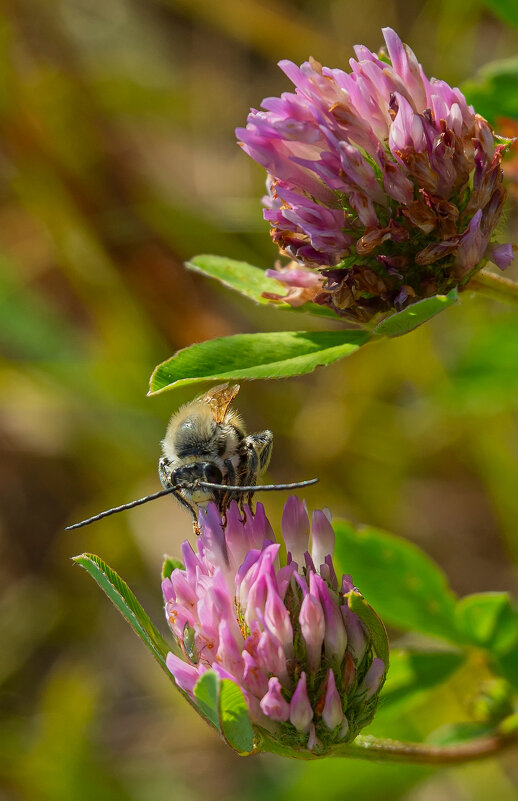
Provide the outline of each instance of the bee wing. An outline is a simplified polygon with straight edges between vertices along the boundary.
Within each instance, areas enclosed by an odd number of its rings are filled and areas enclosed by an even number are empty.
[[[215,421],[219,423],[224,422],[227,411],[232,402],[239,392],[240,386],[237,384],[230,386],[226,383],[213,387],[199,399],[209,405]]]

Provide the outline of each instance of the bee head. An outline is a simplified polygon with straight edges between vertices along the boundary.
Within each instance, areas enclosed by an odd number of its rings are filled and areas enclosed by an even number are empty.
[[[217,465],[212,462],[196,462],[176,468],[171,475],[171,482],[177,486],[191,488],[195,486],[198,480],[217,484],[221,484],[223,480],[223,476],[221,471]]]

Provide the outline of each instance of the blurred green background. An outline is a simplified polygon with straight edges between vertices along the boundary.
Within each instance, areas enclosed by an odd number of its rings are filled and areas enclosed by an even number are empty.
[[[213,252],[270,267],[276,255],[260,210],[264,173],[236,147],[233,130],[263,98],[289,88],[275,62],[285,56],[300,63],[310,54],[329,66],[346,66],[355,42],[380,47],[382,25],[392,25],[415,50],[427,73],[461,84],[489,61],[518,55],[517,11],[513,1],[297,0],[4,0],[0,9],[0,365],[0,563],[1,801],[161,801],[314,799],[403,799],[407,801],[517,799],[518,765],[511,757],[445,770],[333,760],[304,766],[265,756],[245,760],[234,756],[179,698],[155,663],[95,585],[69,559],[83,550],[98,552],[125,578],[163,631],[159,574],[163,552],[178,554],[180,541],[192,535],[189,518],[168,498],[70,534],[64,525],[158,489],[156,470],[160,440],[171,412],[197,393],[184,390],[146,399],[147,380],[155,364],[192,342],[233,333],[322,325],[321,321],[259,308],[182,268],[182,262],[194,253]],[[518,560],[518,316],[515,310],[466,294],[460,304],[405,338],[373,344],[347,360],[302,379],[242,386],[238,406],[252,430],[270,426],[276,440],[269,478],[284,482],[319,475],[322,483],[306,493],[310,506],[328,505],[335,514],[376,525],[413,540],[440,563],[456,592],[517,589],[512,564]],[[378,719],[372,732],[420,740],[441,724],[471,719],[470,699],[484,673],[476,661],[440,689],[414,699],[413,708]],[[517,201],[512,201],[501,234],[518,237]],[[267,498],[272,520],[279,521],[282,498]],[[516,263],[507,273],[518,279]]]

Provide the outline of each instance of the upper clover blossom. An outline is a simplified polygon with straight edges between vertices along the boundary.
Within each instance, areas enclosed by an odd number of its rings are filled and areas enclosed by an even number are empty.
[[[167,665],[179,686],[193,696],[195,684],[203,673],[211,668],[223,679],[230,679],[242,689],[253,725],[285,745],[322,754],[334,744],[350,742],[373,717],[387,668],[387,657],[379,642],[386,642],[382,624],[353,585],[349,575],[338,579],[333,565],[334,533],[328,518],[322,511],[314,511],[311,528],[304,503],[292,496],[285,505],[281,525],[287,555],[276,540],[261,503],[254,514],[247,506],[244,520],[234,500],[223,522],[216,505],[210,503],[206,512],[200,511],[200,531],[196,553],[188,542],[183,543],[184,568],[175,568],[163,582],[166,617],[184,657],[168,654]]]
[[[504,270],[513,258],[513,246],[489,244],[506,198],[500,163],[506,144],[496,144],[491,125],[468,105],[461,91],[440,80],[427,78],[411,49],[389,28],[383,29],[387,53],[377,56],[362,45],[356,46],[350,72],[324,67],[312,59],[298,67],[287,60],[278,64],[295,86],[295,92],[263,100],[263,111],[251,110],[246,126],[235,131],[245,151],[268,170],[265,217],[272,225],[272,236],[282,252],[295,260],[291,267],[266,273],[289,286],[291,291],[282,299],[296,306],[310,299],[356,321],[367,321],[378,312],[403,308],[415,300],[463,286],[488,258]]]

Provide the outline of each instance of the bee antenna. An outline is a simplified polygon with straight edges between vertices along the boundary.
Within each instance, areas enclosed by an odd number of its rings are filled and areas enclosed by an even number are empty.
[[[110,515],[138,506],[166,495],[171,493],[177,489],[175,486],[162,490],[134,501],[110,509],[77,523],[67,526],[64,530],[73,530],[90,524]]]
[[[261,491],[284,491],[309,486],[319,482],[318,478],[298,482],[281,484],[259,485],[248,486],[219,484],[198,480],[196,483],[200,486],[213,489],[218,489],[236,492],[244,492],[242,493]]]

